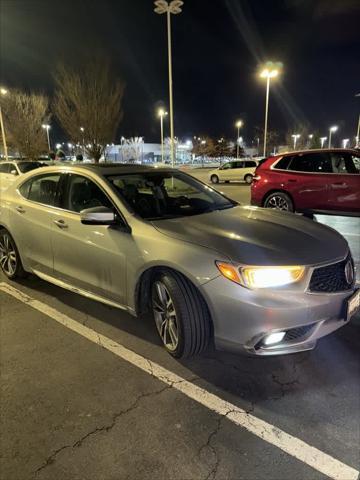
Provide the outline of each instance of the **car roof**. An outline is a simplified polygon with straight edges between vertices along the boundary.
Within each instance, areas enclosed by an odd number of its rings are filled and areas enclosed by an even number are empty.
[[[155,168],[151,166],[135,164],[104,163],[94,164],[96,163],[88,163],[76,162],[66,163],[62,162],[60,163],[54,162],[47,166],[40,169],[43,172],[60,170],[67,171],[73,169],[78,172],[91,172],[102,176],[122,174],[141,173],[163,171],[171,171],[171,167],[167,167]],[[32,173],[38,173],[37,170],[33,170]]]
[[[285,152],[281,154],[277,154],[273,157],[271,158],[277,158],[283,156],[305,153],[326,153],[333,152],[354,153],[358,153],[356,149],[331,148],[318,148],[316,149],[309,149],[290,151]]]

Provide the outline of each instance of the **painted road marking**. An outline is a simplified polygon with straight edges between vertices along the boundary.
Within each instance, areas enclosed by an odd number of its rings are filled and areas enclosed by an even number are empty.
[[[109,351],[131,364],[184,394],[188,397],[212,411],[227,418],[231,422],[245,429],[268,443],[277,447],[288,454],[334,480],[357,480],[360,472],[301,440],[258,418],[235,405],[228,402],[183,378],[150,360],[130,350],[111,339],[85,326],[46,304],[31,297],[4,282],[0,282],[0,290],[47,316],[76,333]]]

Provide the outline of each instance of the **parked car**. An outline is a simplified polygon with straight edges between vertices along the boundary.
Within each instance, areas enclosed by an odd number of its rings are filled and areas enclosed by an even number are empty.
[[[237,160],[235,161],[231,161],[226,163],[214,170],[210,171],[209,176],[210,181],[215,185],[221,181],[227,182],[234,181],[244,181],[249,184],[251,184],[254,174],[256,168],[259,163],[255,160]]]
[[[135,316],[150,311],[164,346],[176,358],[200,353],[213,339],[217,348],[234,350],[262,356],[298,352],[314,348],[318,339],[345,325],[359,307],[360,291],[355,292],[354,264],[346,240],[334,230],[303,217],[277,211],[241,206],[185,173],[176,169],[114,164],[46,167],[21,176],[5,192],[0,201],[0,264],[3,272],[11,280],[30,272],[49,282],[87,297],[123,309]]]
[[[13,160],[9,161],[0,161],[0,191],[4,190],[16,180],[17,176],[25,173],[32,170],[46,165],[44,162],[34,161],[30,161]]]
[[[360,153],[355,150],[331,149],[323,149],[293,152],[275,156],[267,159],[258,166],[251,188],[251,203],[254,205],[293,212],[321,213],[343,215],[360,215]]]

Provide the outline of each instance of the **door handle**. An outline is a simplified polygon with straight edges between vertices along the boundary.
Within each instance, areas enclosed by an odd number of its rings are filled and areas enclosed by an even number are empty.
[[[21,214],[26,212],[26,211],[23,207],[19,206],[15,207],[15,208],[18,213],[22,213]]]
[[[54,220],[54,222],[59,228],[64,229],[64,228],[68,228],[68,226],[65,222],[64,220]]]

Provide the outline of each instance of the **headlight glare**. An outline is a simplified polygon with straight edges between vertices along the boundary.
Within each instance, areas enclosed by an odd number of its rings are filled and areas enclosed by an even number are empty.
[[[240,275],[243,285],[249,288],[267,288],[283,286],[299,281],[304,274],[305,268],[301,266],[281,266],[279,267],[240,267]]]

